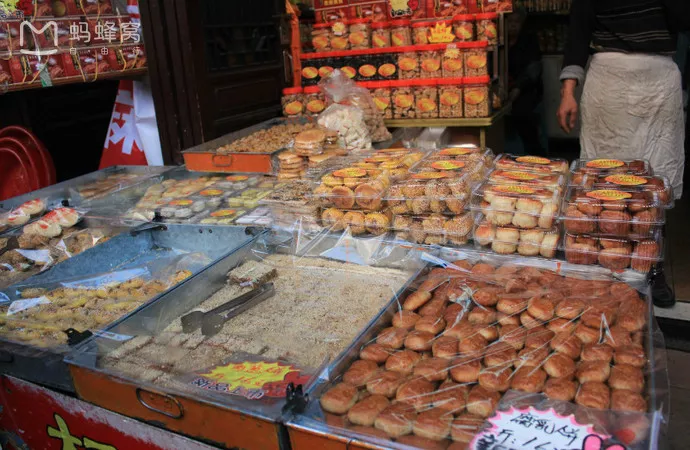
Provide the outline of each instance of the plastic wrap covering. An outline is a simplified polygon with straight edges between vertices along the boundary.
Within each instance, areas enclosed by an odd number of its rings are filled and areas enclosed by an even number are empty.
[[[348,352],[350,343],[379,316],[382,310],[399,301],[398,295],[422,267],[421,261],[407,250],[381,243],[343,249],[340,241],[328,238],[307,242],[262,235],[254,242],[208,268],[190,283],[168,294],[153,308],[134,315],[108,332],[133,337],[125,342],[99,337],[83,345],[71,359],[70,364],[87,364],[97,370],[130,380],[138,386],[148,385],[173,394],[234,407],[247,414],[277,419],[285,402],[286,388],[290,382],[307,387],[323,369],[328,370],[331,361]]]
[[[474,172],[466,170],[459,161],[455,170],[438,170],[414,173],[407,179],[394,184],[388,193],[388,205],[395,214],[415,214],[440,213],[461,214],[469,204]]]
[[[582,159],[577,159],[570,165],[571,181],[571,185],[580,185],[586,175],[604,176],[620,174],[630,175],[649,176],[654,174],[651,166],[647,160],[629,160],[607,159],[596,159],[592,160]]]
[[[619,442],[631,449],[656,448],[661,415],[668,413],[668,387],[662,336],[655,326],[648,289],[638,278],[638,284],[628,284],[592,270],[552,263],[535,264],[535,260],[512,257],[494,257],[472,252],[447,252],[462,258],[453,262],[428,255],[422,257],[441,267],[430,268],[415,280],[410,287],[353,346],[353,351],[343,358],[313,392],[305,411],[289,421],[290,432],[304,432],[352,443],[365,443],[367,448],[443,448],[464,449],[482,429],[495,431],[510,409],[532,407],[540,411],[554,409],[543,418],[554,421],[572,414],[575,421],[603,436],[610,443]],[[499,442],[495,440],[473,448],[515,448],[525,442],[511,441]],[[529,438],[539,436],[536,428]],[[513,437],[523,436],[513,429]],[[498,408],[503,413],[493,417]]]
[[[278,187],[260,201],[260,204],[268,208],[271,221],[274,227],[281,229],[291,229],[296,223],[301,224],[305,229],[316,231],[320,229],[319,221],[320,217],[320,209],[310,198],[313,186],[311,182],[307,181],[294,181]]]
[[[559,215],[563,195],[563,191],[561,187],[552,188],[527,185],[521,183],[507,184],[496,184],[487,181],[474,190],[472,197],[472,203],[471,207],[473,211],[482,213],[490,224],[498,226],[511,226],[521,229],[549,229],[553,227]]]
[[[517,184],[555,189],[564,186],[567,179],[564,175],[556,173],[543,173],[496,169],[490,172],[487,178],[490,183],[497,184],[505,184],[510,185]]]
[[[473,239],[477,249],[489,248],[496,253],[505,255],[515,253],[525,256],[540,256],[546,258],[554,258],[560,245],[561,233],[557,225],[550,228],[543,228],[525,229],[508,224],[507,226],[496,226],[484,216],[480,214],[475,218],[475,227],[473,233]]]
[[[366,169],[359,167],[348,167],[329,172],[322,176],[320,182],[313,191],[312,197],[316,204],[325,207],[334,207],[342,209],[359,209],[369,211],[381,211],[385,206],[384,196],[390,185],[390,174],[387,170],[373,169]]]
[[[667,178],[659,176],[648,176],[617,174],[612,175],[588,175],[582,178],[581,186],[586,190],[601,191],[613,191],[627,199],[643,200],[645,203],[654,204],[666,208],[672,208],[674,205],[674,198],[673,189]]]
[[[462,162],[471,170],[476,170],[483,177],[493,165],[494,155],[491,149],[481,150],[478,146],[471,145],[462,145],[451,147],[446,147],[438,151],[431,154],[413,168],[413,171],[420,171],[439,170],[434,167],[434,164],[440,161],[457,161]]]
[[[536,156],[520,156],[509,154],[500,154],[495,161],[495,167],[498,169],[545,173],[558,173],[567,174],[568,170],[568,162],[563,159],[553,159]]]

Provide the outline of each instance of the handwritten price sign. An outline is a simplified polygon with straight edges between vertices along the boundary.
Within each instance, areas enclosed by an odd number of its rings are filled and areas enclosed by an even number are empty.
[[[475,436],[469,448],[473,450],[597,450],[625,450],[625,447],[618,445],[604,448],[603,443],[609,436],[601,435],[595,432],[591,425],[578,423],[573,416],[562,416],[552,409],[541,411],[530,407],[525,409],[512,408],[504,412],[500,411],[493,417],[488,419],[492,426]]]

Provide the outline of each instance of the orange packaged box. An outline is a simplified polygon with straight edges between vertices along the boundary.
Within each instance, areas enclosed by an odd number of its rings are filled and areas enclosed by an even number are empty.
[[[420,73],[420,78],[440,78],[442,75],[441,67],[442,63],[442,57],[446,49],[447,44],[430,44],[432,45],[416,46],[419,61]]]
[[[437,118],[439,113],[437,81],[436,79],[430,79],[426,80],[422,79],[420,80],[411,80],[410,84],[413,86],[414,90],[416,114],[415,112],[415,117],[424,119],[431,118]]]
[[[439,118],[459,118],[463,117],[463,82],[462,78],[443,78],[438,80],[439,112]]]
[[[488,54],[487,50],[488,44],[486,41],[479,41],[477,42],[470,42],[463,44],[464,54],[465,75],[468,77],[488,76]]]
[[[491,113],[491,107],[489,87],[490,79],[488,76],[482,76],[480,77],[466,77],[463,79],[464,89],[464,106],[465,118],[475,118],[488,117]]]

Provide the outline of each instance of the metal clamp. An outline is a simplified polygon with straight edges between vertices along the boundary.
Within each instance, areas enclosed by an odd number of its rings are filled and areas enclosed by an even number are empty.
[[[139,387],[136,390],[136,396],[139,402],[146,408],[152,411],[174,419],[179,419],[183,417],[184,413],[183,405],[174,397],[170,395],[158,392],[146,390]],[[154,406],[148,403],[146,399],[141,397],[145,394],[149,396],[148,401],[150,402],[162,399],[163,403],[163,407],[167,407],[170,411]],[[177,412],[172,412],[172,406],[177,407]]]
[[[303,413],[309,401],[309,395],[303,392],[303,387],[301,384],[296,386],[291,381],[286,388],[286,402],[282,409],[283,413],[291,412],[294,413]]]
[[[93,335],[93,333],[88,330],[81,332],[73,328],[69,328],[63,331],[67,334],[68,340],[68,346],[75,346]]]
[[[233,160],[232,155],[222,155],[214,154],[211,159],[212,164],[217,167],[228,167],[232,165],[233,164]],[[226,164],[222,163],[218,163],[215,158],[227,158],[229,162]]]

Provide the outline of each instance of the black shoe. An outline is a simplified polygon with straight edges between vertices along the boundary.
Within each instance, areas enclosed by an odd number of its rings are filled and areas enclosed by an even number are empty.
[[[652,289],[652,296],[654,305],[663,308],[669,308],[675,305],[676,301],[674,290],[669,286],[665,278],[663,267],[653,274],[651,283]]]

